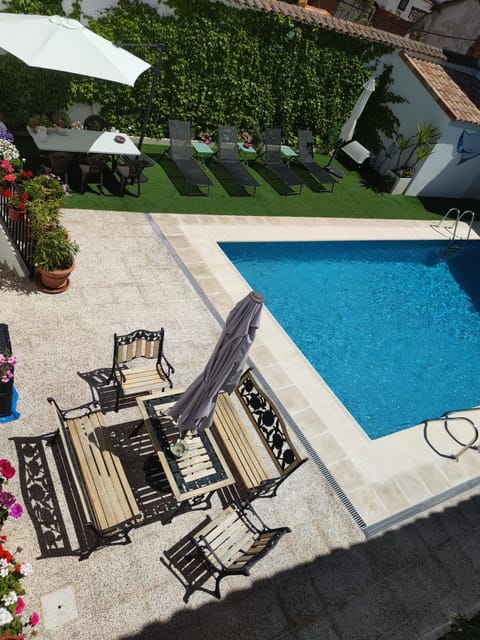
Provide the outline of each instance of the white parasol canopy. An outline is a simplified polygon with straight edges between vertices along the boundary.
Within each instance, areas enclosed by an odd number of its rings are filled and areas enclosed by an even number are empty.
[[[375,89],[375,79],[373,75],[363,86],[363,90],[358,99],[349,117],[342,127],[338,138],[345,143],[350,141],[353,137],[357,122],[365,107],[368,100]]]
[[[150,64],[128,52],[83,26],[79,21],[59,16],[49,16],[0,13],[0,48],[12,54],[30,66],[88,76],[133,86],[138,76],[150,67]]]
[[[214,350],[202,373],[195,379],[178,400],[166,413],[176,419],[180,434],[189,431],[196,432],[212,425],[218,395],[221,390],[231,393],[235,388],[242,374],[248,352],[252,344],[259,325],[261,312],[264,299],[262,294],[252,290],[247,296],[238,302],[230,312],[225,322],[225,326]]]

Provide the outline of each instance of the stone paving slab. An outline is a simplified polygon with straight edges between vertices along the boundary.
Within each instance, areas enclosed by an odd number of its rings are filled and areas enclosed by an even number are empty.
[[[480,525],[480,498],[474,489],[378,537],[367,540],[316,466],[310,460],[283,485],[275,499],[257,501],[256,508],[270,526],[288,525],[291,530],[271,553],[254,567],[250,577],[229,577],[223,581],[221,602],[198,590],[185,605],[183,586],[162,562],[166,553],[206,518],[203,511],[184,513],[167,526],[158,521],[132,531],[132,545],[103,548],[81,563],[75,556],[42,557],[33,519],[27,514],[20,521],[9,520],[3,531],[23,547],[22,558],[33,563],[35,574],[24,581],[29,609],[41,608],[42,598],[62,590],[74,595],[77,617],[50,628],[40,625],[40,637],[48,640],[95,639],[109,640],[146,639],[224,639],[353,640],[437,638],[453,613],[475,611],[479,607],[480,557],[477,544]],[[167,354],[176,368],[175,386],[185,386],[200,372],[219,335],[221,326],[156,234],[148,215],[70,210],[65,212],[65,223],[81,247],[70,289],[60,296],[46,296],[0,267],[0,321],[8,323],[14,351],[18,358],[15,382],[20,394],[21,419],[0,426],[0,452],[18,466],[14,437],[35,439],[57,428],[46,396],[53,395],[62,406],[72,406],[90,400],[89,386],[76,373],[110,367],[114,332],[165,326]],[[67,497],[54,464],[52,451],[47,451],[48,470],[60,499],[62,515],[73,547],[77,543],[66,507]],[[112,426],[135,418],[134,408],[106,417]],[[162,228],[179,225],[175,216],[161,216]],[[296,413],[312,424],[311,412],[300,404]],[[19,473],[9,485],[20,497]],[[220,313],[225,314],[230,306],[218,296]],[[31,476],[30,487],[39,491],[39,477]],[[222,507],[218,498],[213,499],[212,515]],[[282,372],[272,373],[271,382],[284,380]],[[193,216],[183,224],[199,225],[199,218]]]

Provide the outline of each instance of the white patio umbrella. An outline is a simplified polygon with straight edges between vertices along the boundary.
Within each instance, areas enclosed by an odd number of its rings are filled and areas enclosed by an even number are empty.
[[[232,392],[236,387],[244,368],[248,352],[252,344],[259,325],[260,317],[264,299],[262,294],[252,290],[247,296],[238,302],[230,312],[226,320],[225,325],[215,348],[203,371],[190,385],[175,404],[166,412],[176,420],[180,434],[190,431],[196,432],[212,425],[217,398],[220,391]]]
[[[340,131],[339,138],[333,152],[330,157],[328,162],[325,168],[339,177],[343,177],[343,172],[335,167],[331,167],[331,164],[339,148],[344,144],[352,140],[357,123],[357,122],[365,107],[368,100],[375,89],[375,79],[373,75],[368,81],[364,83],[362,92],[359,97],[349,117],[343,125]]]
[[[88,29],[79,22],[65,17],[0,13],[0,48],[12,54],[30,66],[88,76],[133,86],[138,76],[150,67],[151,65]]]

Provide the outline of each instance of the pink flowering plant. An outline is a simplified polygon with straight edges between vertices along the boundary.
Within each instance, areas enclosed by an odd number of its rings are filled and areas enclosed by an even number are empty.
[[[26,621],[23,617],[26,608],[25,593],[21,581],[33,573],[31,565],[18,559],[17,555],[23,551],[20,546],[12,553],[7,549],[8,536],[0,534],[0,636],[15,635],[20,640],[26,640],[37,634],[36,627],[40,620],[38,612],[34,611]]]
[[[0,383],[6,384],[13,378],[14,372],[14,367],[17,362],[17,358],[6,349],[5,352],[0,354]]]
[[[11,517],[15,519],[22,517],[23,513],[23,507],[17,500],[13,493],[4,490],[4,485],[15,475],[16,471],[8,459],[0,459],[0,526],[4,524],[8,517]]]

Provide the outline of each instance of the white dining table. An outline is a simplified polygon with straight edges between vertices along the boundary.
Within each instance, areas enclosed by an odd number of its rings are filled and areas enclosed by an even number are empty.
[[[141,152],[131,140],[128,135],[117,132],[106,132],[77,129],[66,129],[66,135],[52,131],[43,136],[27,126],[27,129],[35,144],[40,151],[59,151],[76,153],[135,156],[139,156]],[[123,142],[119,141],[123,137]]]

